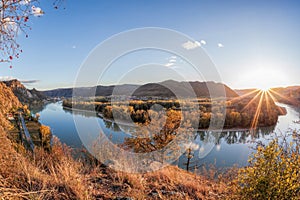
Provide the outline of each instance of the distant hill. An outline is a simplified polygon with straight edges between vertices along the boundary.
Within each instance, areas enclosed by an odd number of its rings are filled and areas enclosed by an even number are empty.
[[[57,89],[50,90],[44,91],[42,91],[45,96],[52,97],[64,97],[68,98],[72,97],[72,90],[73,92],[72,88],[61,88]]]
[[[287,87],[273,88],[272,89],[271,91],[273,96],[280,102],[290,104],[296,106],[300,106],[300,86],[291,86]]]
[[[119,95],[127,95],[129,92],[130,91],[134,90],[139,87],[138,85],[134,85],[124,84],[125,85],[120,85],[116,86],[112,85],[113,86],[100,86],[100,85],[96,87],[86,87],[76,88],[76,92],[80,94],[80,96],[86,97],[91,96],[94,94],[92,93],[96,93],[96,96],[111,96],[115,88]],[[52,97],[60,97],[71,98],[73,94],[73,88],[58,88],[60,89],[55,89],[46,91],[42,91],[45,96]]]
[[[25,87],[21,82],[15,79],[13,80],[7,81],[3,81],[1,82],[7,86],[7,87],[11,89],[14,94],[19,100],[21,103],[28,104],[35,104],[40,103],[47,98],[44,94],[44,93],[39,91],[35,89],[30,90]]]
[[[253,89],[239,89],[233,90],[240,96],[242,96],[243,95],[252,93],[258,89],[251,88]],[[255,96],[256,93],[255,93],[253,94],[251,95],[254,96]]]
[[[159,83],[150,83],[142,85],[134,85],[130,84],[118,85],[105,86],[89,87],[76,88],[77,95],[85,97],[89,96],[93,96],[92,91],[96,91],[96,96],[110,96],[113,92],[117,95],[129,95],[133,91],[135,92],[130,96],[146,97],[144,96],[159,97],[172,97],[176,96],[185,97],[194,97],[192,96],[205,97],[213,97],[223,97],[225,92],[226,97],[237,97],[238,95],[236,92],[224,84],[220,83],[210,82],[197,82],[199,81],[191,82],[181,82],[170,80]],[[56,89],[47,91],[43,91],[43,94],[49,97],[64,97],[68,98],[72,97],[73,89],[71,88],[63,88],[61,89]],[[191,89],[195,90],[193,95],[193,93]],[[210,88],[210,94],[208,88]]]
[[[170,80],[159,83],[151,83],[140,86],[133,94],[135,96],[149,96],[172,97],[194,97],[195,95],[198,97],[223,97],[225,93],[226,97],[235,97],[239,95],[227,86],[221,83],[209,82],[179,82]],[[210,92],[208,88],[210,88]]]
[[[284,103],[296,106],[300,106],[300,86],[288,86],[290,87],[285,87],[271,88],[269,91],[269,92],[275,100],[276,101],[282,103]],[[241,96],[244,95],[249,94],[251,94],[246,96],[250,97],[254,97],[257,93],[258,92],[252,92],[256,90],[257,89],[244,89],[240,90],[235,90],[236,93]]]

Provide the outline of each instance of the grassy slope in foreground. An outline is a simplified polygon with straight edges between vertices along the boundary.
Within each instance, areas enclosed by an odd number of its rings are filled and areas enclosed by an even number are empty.
[[[0,152],[0,196],[4,199],[94,199],[98,198],[107,199],[113,199],[117,197],[128,196],[138,199],[216,199],[223,197],[226,193],[225,183],[215,183],[202,176],[198,176],[172,166],[159,171],[147,174],[137,175],[116,172],[102,166],[91,163],[82,162],[74,160],[71,154],[71,150],[67,146],[60,144],[58,140],[54,139],[52,151],[49,154],[40,148],[36,148],[34,157],[20,145],[11,142],[7,137],[7,131],[10,127],[10,122],[6,120],[5,114],[12,108],[21,106],[21,104],[9,88],[0,82]]]

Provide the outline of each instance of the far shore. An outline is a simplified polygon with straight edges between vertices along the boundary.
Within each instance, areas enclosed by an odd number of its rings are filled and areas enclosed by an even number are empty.
[[[204,129],[197,129],[197,131],[201,131],[206,132],[204,131],[221,132],[239,132],[252,131],[251,128],[225,128],[223,129]],[[82,109],[72,108],[64,106],[62,106],[63,108],[64,109],[72,111],[86,112],[96,114],[97,117],[101,118],[106,121],[110,122],[115,123],[115,121],[111,119],[103,117],[104,116],[100,113],[95,111],[86,110]],[[131,124],[133,123],[121,122],[123,121],[118,121],[117,123],[118,125],[122,125],[131,127],[135,127]],[[258,129],[261,128],[267,128],[265,127],[258,127]]]

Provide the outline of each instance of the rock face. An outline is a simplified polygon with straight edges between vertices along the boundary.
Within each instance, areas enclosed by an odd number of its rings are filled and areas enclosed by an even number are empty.
[[[168,97],[172,97],[176,96],[185,97],[193,96],[202,97],[223,97],[225,93],[226,97],[237,97],[238,95],[236,92],[224,84],[220,83],[210,82],[197,82],[199,81],[191,82],[181,82],[170,80],[159,83],[152,83],[141,85],[132,85],[130,84],[106,86],[89,87],[77,88],[76,91],[81,94],[77,96],[85,96],[83,97],[91,96],[91,91],[96,91],[96,96],[110,96],[114,92],[120,95],[128,95],[131,91],[135,92],[130,96],[147,97],[145,96]],[[72,97],[73,88],[65,88],[63,89],[58,89],[46,91],[43,92],[46,96],[51,97]],[[173,91],[177,91],[175,95]]]
[[[24,104],[36,104],[41,103],[44,99],[45,101],[46,97],[42,92],[38,91],[35,89],[30,90],[25,87],[21,82],[15,79],[13,80],[7,81],[3,81],[4,84],[9,88],[10,88],[15,95],[19,100],[21,102]]]
[[[4,84],[5,83],[0,82],[0,126],[6,128],[9,126],[9,123],[6,118],[6,115],[11,109],[21,107],[22,105],[18,99],[14,94],[11,89]]]

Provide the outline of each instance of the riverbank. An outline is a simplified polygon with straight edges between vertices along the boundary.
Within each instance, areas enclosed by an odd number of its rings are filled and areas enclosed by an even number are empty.
[[[231,169],[229,173],[222,174],[214,167],[210,166],[199,174],[188,172],[175,166],[170,166],[157,171],[144,174],[132,174],[119,171],[115,171],[102,165],[94,159],[79,160],[75,160],[72,154],[73,151],[66,145],[61,144],[57,138],[53,138],[53,145],[51,151],[47,152],[40,148],[35,148],[34,152],[34,156],[23,149],[15,147],[15,144],[7,139],[7,133],[0,126],[0,140],[1,144],[0,149],[0,194],[2,198],[9,199],[43,199],[47,200],[70,199],[227,199],[242,199],[252,193],[245,190],[249,187],[239,188],[240,179],[237,171],[244,172],[237,169]],[[73,118],[72,114],[64,112],[60,104],[50,104],[40,113],[43,120],[47,119],[55,125],[62,124],[60,131],[64,134],[67,133],[69,125],[65,122],[71,122]],[[257,177],[253,176],[254,180],[259,180],[264,177],[265,172],[275,174],[275,167],[266,169],[263,164],[260,168],[256,169],[246,167],[251,171],[260,172]],[[251,188],[261,188],[260,183],[252,182],[250,179],[242,184],[251,184]],[[281,191],[290,191],[289,183],[283,180],[279,185],[287,186],[287,189]],[[235,152],[240,156],[244,156],[241,150]],[[275,176],[271,176],[263,180],[267,181]],[[258,189],[253,191],[259,195],[260,190]],[[230,153],[231,158],[238,156]],[[262,156],[264,152],[261,148]],[[272,183],[276,179],[271,179]],[[89,117],[84,120],[90,120]],[[65,121],[65,117],[69,118]],[[68,135],[68,139],[72,138]]]
[[[208,129],[210,125],[210,121],[213,116],[216,121],[224,121],[224,128],[229,129],[240,128],[245,129],[250,128],[274,126],[276,123],[279,116],[286,114],[286,110],[276,105],[273,100],[262,95],[261,98],[256,98],[228,99],[225,101],[212,102],[205,99],[200,99],[192,101],[179,100],[171,99],[167,101],[159,100],[149,100],[141,101],[131,100],[126,103],[121,101],[113,105],[109,102],[101,100],[93,101],[81,99],[76,100],[66,99],[63,102],[63,106],[67,107],[71,107],[82,110],[94,110],[102,116],[108,119],[113,119],[113,115],[117,113],[119,119],[126,119],[129,114],[132,121],[141,124],[150,123],[151,119],[150,115],[160,115],[159,110],[151,109],[155,105],[163,106],[165,114],[172,113],[172,116],[177,118],[182,116],[190,121],[193,127],[199,126],[198,129]],[[181,110],[182,105],[184,105],[184,109]],[[199,103],[203,101],[206,103]]]
[[[235,128],[231,128],[215,129],[211,129],[207,128],[203,129],[197,129],[197,131],[203,131],[220,132],[237,132],[252,131],[256,131],[256,129],[258,129],[263,128],[267,128],[269,127],[262,126],[260,127],[258,127],[255,129],[251,128],[238,128],[240,127]],[[81,109],[76,108],[72,108],[65,106],[62,105],[62,108],[66,110],[72,111],[83,112],[94,114],[104,120],[108,122],[114,123],[116,122],[112,119],[104,117],[102,113],[94,111]],[[129,123],[125,122],[121,120],[118,120],[117,124],[120,125],[122,125],[130,127],[135,127],[140,125],[136,124],[135,126],[131,125],[135,122]],[[286,115],[286,110],[284,107],[280,107],[285,110],[285,113],[282,115]]]

